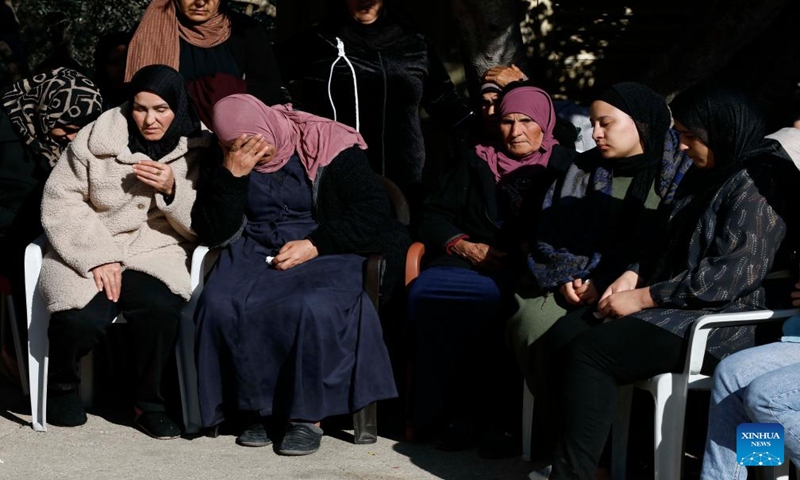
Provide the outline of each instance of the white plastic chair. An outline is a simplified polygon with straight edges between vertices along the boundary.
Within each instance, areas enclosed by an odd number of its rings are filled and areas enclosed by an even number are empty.
[[[26,306],[28,329],[28,347],[30,376],[29,385],[33,428],[37,431],[46,431],[46,411],[48,356],[49,344],[48,335],[49,315],[38,288],[38,282],[42,261],[42,253],[47,241],[44,234],[27,247],[25,253],[25,276]],[[195,333],[193,314],[204,281],[203,270],[203,260],[209,248],[201,245],[196,248],[192,257],[191,276],[192,297],[182,312],[176,345],[176,351],[185,433],[197,433],[201,427],[196,368],[194,358],[194,339]],[[91,355],[86,355],[82,361],[82,398],[86,404],[91,404],[92,386],[92,374]],[[124,318],[120,315],[112,323],[125,323]]]
[[[627,446],[631,401],[634,386],[652,393],[655,403],[654,426],[654,460],[655,480],[675,480],[681,478],[684,438],[684,425],[688,390],[710,390],[713,384],[712,378],[702,373],[701,369],[707,346],[708,336],[712,328],[743,326],[784,319],[800,312],[797,308],[773,311],[769,310],[705,315],[696,320],[690,332],[688,353],[683,373],[660,374],[631,386],[621,387],[617,416],[612,432],[612,479],[617,480],[626,479]],[[786,461],[782,466],[773,468],[772,478],[779,480],[787,480],[790,462]]]

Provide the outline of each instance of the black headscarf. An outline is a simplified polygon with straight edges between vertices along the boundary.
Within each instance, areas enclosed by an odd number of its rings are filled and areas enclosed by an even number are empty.
[[[99,91],[93,82],[77,71],[66,68],[58,68],[19,81],[10,87],[2,96],[2,105],[10,119],[16,133],[24,143],[29,152],[47,160],[51,168],[58,160],[64,147],[49,136],[50,129],[72,125],[82,127],[94,120],[102,111],[102,99]]]
[[[771,143],[764,138],[765,126],[763,117],[756,106],[741,93],[720,87],[699,85],[677,96],[670,105],[675,119],[703,142],[714,153],[714,165],[708,169],[690,168],[678,188],[672,214],[667,227],[661,254],[650,277],[650,282],[672,277],[684,269],[691,239],[712,199],[727,180],[745,168],[760,169],[756,159],[763,158],[772,151]]]
[[[130,99],[131,99],[128,122],[129,128],[129,147],[131,151],[144,153],[153,160],[158,160],[175,149],[181,137],[190,136],[198,132],[200,128],[200,122],[190,103],[183,77],[173,68],[163,65],[150,65],[139,70],[130,81]],[[134,95],[144,91],[154,93],[163,99],[170,107],[174,113],[175,117],[162,138],[157,141],[147,141],[141,134],[134,120],[131,115]]]
[[[626,208],[640,209],[646,200],[660,167],[663,154],[664,137],[671,124],[670,114],[664,98],[645,85],[633,82],[622,82],[614,85],[599,96],[597,100],[604,101],[626,113],[634,120],[643,148],[644,153],[621,159],[612,159],[606,160],[614,175],[633,177],[625,199]]]
[[[337,34],[347,44],[355,45],[363,49],[382,50],[391,46],[404,36],[409,23],[396,7],[389,7],[391,2],[385,0],[378,17],[372,24],[363,24],[352,18],[344,5],[334,19],[338,25]],[[341,5],[346,2],[340,0]]]
[[[702,141],[714,154],[715,163],[712,169],[690,169],[678,192],[679,198],[703,192],[710,193],[709,199],[728,178],[745,167],[748,159],[761,155],[769,149],[769,143],[765,138],[765,121],[760,111],[746,96],[739,92],[716,86],[699,85],[677,96],[671,104],[674,118]]]

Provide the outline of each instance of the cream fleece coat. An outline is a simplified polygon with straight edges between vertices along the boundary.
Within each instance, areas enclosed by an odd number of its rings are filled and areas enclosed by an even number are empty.
[[[39,286],[49,312],[83,308],[98,292],[91,269],[107,263],[120,262],[124,271],[128,269],[148,274],[164,282],[172,292],[188,300],[190,296],[189,256],[195,245],[196,237],[191,228],[191,211],[196,195],[195,184],[197,180],[201,158],[208,150],[210,135],[191,139],[181,138],[175,150],[158,161],[172,167],[175,183],[174,198],[169,204],[151,187],[137,179],[133,171],[133,164],[150,158],[141,153],[132,153],[128,147],[128,123],[121,109],[124,105],[105,112],[93,123],[81,130],[59,160],[46,183],[42,203],[42,223],[50,245],[43,260]]]

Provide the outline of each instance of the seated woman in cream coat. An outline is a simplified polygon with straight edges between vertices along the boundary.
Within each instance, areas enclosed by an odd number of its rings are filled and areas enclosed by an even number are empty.
[[[50,349],[48,420],[53,425],[74,426],[87,422],[77,389],[80,381],[77,361],[95,347],[114,318],[122,312],[131,326],[135,380],[135,425],[151,436],[164,439],[180,436],[180,427],[166,415],[160,383],[175,340],[181,311],[190,296],[189,254],[196,243],[190,220],[199,160],[210,143],[210,137],[199,135],[199,121],[190,106],[182,77],[170,67],[155,65],[142,68],[132,79],[130,101],[101,115],[97,120],[80,131],[47,180],[42,205],[42,222],[51,246],[43,261],[39,285],[51,317],[49,329]]]

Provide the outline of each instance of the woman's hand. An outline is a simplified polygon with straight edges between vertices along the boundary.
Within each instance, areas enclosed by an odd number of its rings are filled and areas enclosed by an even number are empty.
[[[452,249],[456,254],[469,261],[473,265],[482,267],[491,270],[500,270],[503,266],[503,262],[507,254],[483,243],[474,243],[463,239],[454,244]]]
[[[629,270],[625,272],[606,289],[600,299],[601,302],[612,294],[636,289],[637,283],[638,285],[639,276],[636,272]]]
[[[175,181],[173,172],[171,166],[150,160],[143,160],[133,166],[134,172],[139,180],[152,187],[157,191],[166,196],[172,196],[174,192]]]
[[[288,241],[279,251],[270,264],[278,270],[287,270],[312,259],[318,256],[318,250],[309,239]]]
[[[796,290],[791,293],[792,303],[792,305],[796,307],[800,307],[800,282],[798,282],[795,286]]]
[[[633,314],[646,309],[653,308],[656,306],[651,296],[649,287],[644,287],[631,290],[621,291],[610,295],[599,302],[598,309],[601,318],[610,317],[621,317]]]
[[[91,271],[94,277],[94,280],[99,292],[105,291],[108,299],[116,303],[119,299],[121,288],[121,263],[115,262],[94,267]]]
[[[230,147],[222,146],[224,153],[223,166],[231,172],[236,177],[240,177],[248,175],[257,164],[268,162],[275,153],[275,146],[268,143],[260,133],[250,137],[243,133],[239,138],[236,139]]]
[[[584,280],[579,278],[566,283],[560,287],[560,291],[568,303],[575,305],[588,305],[596,303],[599,297],[599,295],[594,285],[590,279]]]

